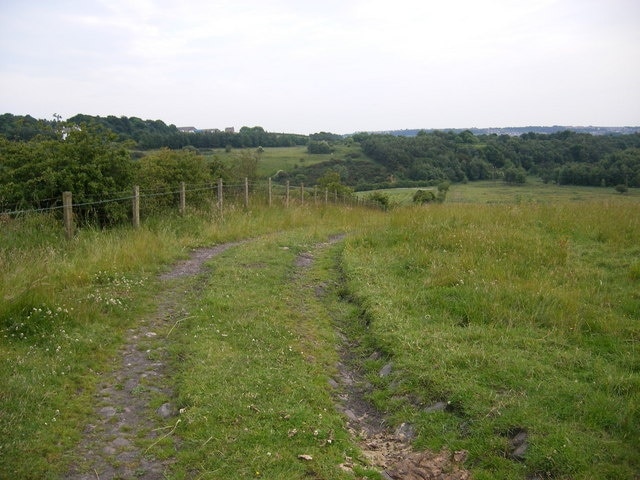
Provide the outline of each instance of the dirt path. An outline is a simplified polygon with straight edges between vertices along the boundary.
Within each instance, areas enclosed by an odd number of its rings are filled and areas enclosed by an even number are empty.
[[[165,437],[172,438],[171,434],[179,422],[178,413],[171,401],[172,393],[168,387],[167,356],[165,341],[173,326],[189,315],[183,308],[184,286],[179,281],[162,291],[157,300],[158,307],[155,314],[145,319],[136,327],[128,330],[124,344],[115,361],[119,366],[101,380],[95,398],[96,407],[92,421],[85,429],[83,437],[74,454],[76,459],[66,480],[130,479],[155,480],[165,478],[164,473],[171,464],[171,459],[162,459],[154,457],[154,449],[141,444],[152,445]],[[208,248],[195,249],[187,260],[177,263],[172,270],[160,276],[160,280],[167,281],[196,276],[204,271],[203,262],[240,243],[228,243]],[[178,441],[173,438],[174,446],[178,448]]]
[[[129,330],[119,355],[115,360],[119,366],[101,380],[95,398],[96,406],[92,423],[87,425],[82,439],[74,453],[76,460],[65,480],[85,480],[128,479],[156,480],[164,478],[172,463],[172,455],[157,458],[153,446],[166,438],[172,439],[174,449],[179,449],[179,440],[171,435],[180,421],[179,414],[172,403],[173,393],[168,387],[167,356],[165,341],[174,326],[190,315],[184,308],[185,283],[178,281],[167,286],[157,298],[158,307],[154,315],[142,320],[137,327]],[[414,435],[413,426],[405,424],[394,430],[389,429],[384,416],[365,400],[367,385],[358,372],[357,361],[350,354],[350,340],[342,336],[341,359],[338,377],[333,381],[337,407],[345,416],[348,429],[359,444],[370,465],[381,469],[386,480],[467,480],[471,475],[459,466],[465,456],[465,452],[413,452],[410,445]],[[160,280],[168,282],[196,276],[204,272],[203,263],[240,242],[194,250],[188,259],[175,265],[172,270],[160,276]],[[313,265],[317,251],[342,240],[345,236],[334,236],[324,243],[316,245],[311,251],[300,254],[294,261],[300,275]],[[318,295],[323,295],[324,287],[317,286]]]
[[[413,451],[411,443],[415,436],[415,429],[411,424],[403,423],[395,429],[390,427],[383,413],[377,410],[366,398],[371,387],[361,373],[360,362],[352,353],[355,341],[340,333],[341,343],[339,347],[340,361],[338,365],[338,376],[330,381],[335,393],[337,409],[344,414],[349,432],[360,447],[369,464],[381,470],[384,480],[469,480],[472,475],[460,465],[466,460],[467,451],[451,452],[446,450],[436,453],[429,451]],[[316,250],[324,248],[342,240],[344,235],[331,237],[327,242],[316,245],[312,251],[299,254],[294,263],[300,273],[313,265]],[[393,367],[391,363],[382,368],[380,376],[388,375]],[[322,297],[325,293],[324,287],[316,286],[317,296]],[[343,464],[344,470],[351,470],[353,465]]]

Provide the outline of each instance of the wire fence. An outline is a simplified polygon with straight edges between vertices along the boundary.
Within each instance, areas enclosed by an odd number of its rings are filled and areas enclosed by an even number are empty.
[[[42,199],[37,202],[48,206],[29,208],[0,208],[0,215],[6,218],[17,217],[30,214],[62,211],[63,220],[67,237],[72,238],[75,222],[80,221],[87,224],[93,221],[104,224],[131,222],[135,228],[140,226],[140,218],[167,211],[176,211],[183,215],[188,211],[217,210],[221,212],[230,208],[261,206],[288,207],[310,205],[316,206],[334,204],[349,206],[367,206],[379,208],[380,205],[353,194],[344,194],[337,190],[322,189],[316,186],[307,188],[304,184],[295,185],[274,183],[269,179],[265,181],[251,181],[245,177],[244,182],[234,183],[224,183],[221,178],[215,183],[189,185],[183,182],[177,187],[164,187],[153,190],[142,191],[135,185],[130,192],[117,192],[100,199],[82,197],[81,201],[74,202],[73,192],[63,192],[59,198]]]

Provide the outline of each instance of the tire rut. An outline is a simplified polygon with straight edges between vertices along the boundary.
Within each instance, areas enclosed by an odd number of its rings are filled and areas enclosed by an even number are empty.
[[[415,429],[411,424],[403,423],[394,429],[390,426],[384,413],[378,410],[366,399],[372,387],[366,380],[360,367],[361,359],[356,358],[352,351],[358,339],[350,339],[336,326],[339,339],[338,350],[340,360],[337,366],[338,375],[329,382],[333,388],[336,407],[344,416],[347,429],[356,443],[360,446],[362,453],[368,464],[380,470],[382,478],[386,480],[470,480],[471,473],[462,466],[468,455],[466,451],[450,452],[444,448],[440,453],[428,451],[414,451],[411,444],[415,436]],[[299,254],[294,264],[300,271],[312,266],[314,259],[313,251]],[[341,235],[329,238],[328,242],[316,245],[315,249],[322,248],[342,240],[345,236]],[[316,286],[316,294],[321,300],[326,293],[325,286]],[[341,466],[346,470],[353,472],[354,464],[346,463]],[[374,352],[374,357],[380,353]]]
[[[95,395],[95,407],[91,422],[86,426],[81,440],[72,454],[74,460],[65,480],[133,479],[152,480],[165,478],[173,460],[165,454],[156,456],[154,446],[169,438],[173,449],[179,448],[179,439],[172,434],[180,422],[179,412],[172,402],[173,393],[169,387],[168,356],[166,349],[166,339],[175,325],[190,314],[182,306],[185,292],[183,283],[176,282],[161,291],[156,300],[158,306],[155,314],[143,319],[134,327],[128,330],[123,345],[114,361],[119,365],[98,382],[99,387]],[[193,250],[189,258],[174,265],[170,271],[158,276],[165,283],[205,273],[204,262],[243,242],[234,242]]]

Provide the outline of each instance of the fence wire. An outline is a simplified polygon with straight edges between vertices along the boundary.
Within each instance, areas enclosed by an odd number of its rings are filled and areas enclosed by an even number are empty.
[[[220,184],[203,184],[187,186],[183,189],[173,190],[159,189],[155,191],[140,192],[138,199],[147,199],[193,193],[210,191],[215,193],[215,197],[219,201],[227,197],[236,201],[245,194],[244,189],[248,190],[250,197],[244,200],[249,202],[258,195],[262,202],[269,196],[272,201],[282,200],[285,204],[298,202],[333,203],[356,203],[360,205],[366,205],[366,203],[352,196],[348,197],[342,196],[333,191],[320,190],[316,187],[306,187],[302,185],[284,185],[280,184],[254,181],[247,181],[243,183],[222,184],[222,192],[220,192]],[[132,201],[136,198],[133,193],[121,192],[114,192],[112,198],[108,198],[72,203],[71,208],[84,208],[126,201]],[[14,207],[1,209],[0,214],[7,216],[17,216],[63,210],[64,206],[59,204],[38,208],[19,208],[16,204]],[[62,202],[62,196],[59,198],[39,199],[38,202],[57,201]],[[222,199],[217,197],[222,193]]]

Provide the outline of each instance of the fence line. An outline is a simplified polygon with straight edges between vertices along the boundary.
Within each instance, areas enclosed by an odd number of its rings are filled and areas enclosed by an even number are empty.
[[[239,203],[248,209],[250,205],[265,204],[270,207],[279,199],[286,208],[294,204],[302,206],[313,204],[317,205],[322,204],[327,205],[331,202],[337,205],[341,199],[343,205],[368,205],[361,199],[352,195],[340,197],[338,190],[330,191],[324,188],[324,198],[318,194],[318,187],[306,188],[303,183],[296,187],[292,187],[287,179],[285,185],[274,184],[270,177],[267,182],[251,182],[246,177],[242,183],[224,185],[222,179],[218,179],[217,184],[187,186],[185,182],[181,182],[178,190],[141,192],[139,186],[134,186],[129,195],[119,191],[117,198],[88,201],[73,203],[73,192],[62,192],[62,205],[55,205],[43,208],[7,211],[0,211],[2,215],[16,215],[57,210],[62,209],[65,235],[68,240],[74,237],[74,209],[127,201],[131,201],[131,221],[134,228],[140,228],[141,208],[144,199],[152,199],[165,196],[177,197],[178,202],[177,206],[179,214],[186,215],[188,199],[196,196],[194,201],[199,201],[200,205],[206,202],[211,206],[215,205],[221,215],[227,204]],[[207,198],[196,194],[208,191],[215,193]],[[299,193],[294,193],[297,188]]]

